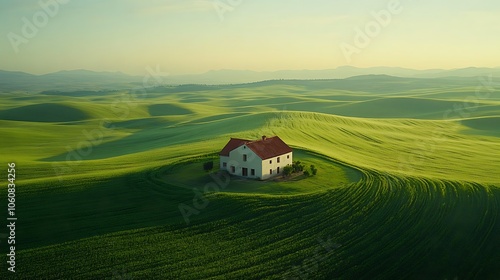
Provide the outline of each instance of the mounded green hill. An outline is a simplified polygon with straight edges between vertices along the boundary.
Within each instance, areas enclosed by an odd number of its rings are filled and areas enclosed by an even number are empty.
[[[191,111],[183,107],[171,104],[155,104],[149,106],[149,113],[153,116],[160,116],[179,115],[183,115],[191,113]]]
[[[486,117],[482,118],[478,118],[462,120],[462,124],[472,129],[477,133],[479,134],[500,136],[500,130],[499,132],[500,122],[500,117]]]
[[[1,152],[7,162],[16,162],[18,210],[16,265],[22,278],[57,279],[147,278],[154,279],[497,279],[500,275],[498,266],[500,195],[500,140],[497,136],[498,99],[479,100],[481,106],[467,117],[443,119],[440,112],[461,104],[461,97],[451,98],[449,92],[473,92],[473,88],[419,89],[392,88],[392,93],[331,89],[327,83],[321,84],[281,81],[216,89],[190,87],[195,91],[158,92],[145,98],[130,99],[125,92],[110,92],[106,95],[64,96],[5,96],[1,111],[18,110],[21,118],[38,116],[28,111],[36,100],[42,101],[37,113],[68,106],[86,115],[80,120],[39,121],[0,119]],[[258,138],[262,135],[278,135],[296,150],[296,158],[319,167],[318,176],[287,182],[247,182],[236,178],[212,177],[202,170],[202,163],[214,158],[230,137]],[[335,115],[327,112],[342,107],[352,116]],[[412,103],[419,108],[412,111],[405,110]],[[364,79],[351,79],[349,83],[361,83]],[[0,191],[0,196],[6,197],[5,185]],[[6,270],[1,270],[0,278],[7,278]],[[382,118],[391,114],[406,116]],[[370,111],[370,118],[359,116]],[[5,199],[0,206],[7,207]]]
[[[32,122],[65,122],[80,121],[88,119],[89,117],[85,112],[71,106],[54,103],[46,103],[44,104],[36,104],[13,108],[0,111],[0,119],[3,120],[25,121]]]

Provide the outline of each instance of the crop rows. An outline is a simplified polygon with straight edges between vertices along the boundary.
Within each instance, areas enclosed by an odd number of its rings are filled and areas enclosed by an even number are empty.
[[[28,277],[70,277],[76,270],[82,278],[109,277],[117,269],[124,267],[132,277],[174,278],[185,279],[218,277],[227,278],[279,279],[284,276],[308,271],[310,278],[328,278],[383,279],[399,277],[410,279],[432,278],[442,279],[455,277],[464,278],[492,279],[499,275],[495,264],[500,254],[494,249],[500,247],[498,221],[499,206],[498,189],[477,184],[432,180],[414,177],[403,178],[365,171],[365,176],[360,182],[341,188],[309,194],[297,195],[254,196],[229,193],[214,193],[206,195],[211,204],[187,227],[173,208],[166,214],[174,216],[162,225],[114,233],[21,251],[19,266],[30,264],[30,270],[22,273]],[[142,192],[151,192],[157,198],[149,203],[168,204],[190,199],[190,194],[177,187],[157,180],[154,173],[129,178],[128,187],[140,187]],[[322,261],[312,268],[304,265],[303,261],[314,258],[319,239],[329,240],[341,246],[329,251],[321,251]],[[50,269],[45,268],[48,258],[52,264]]]

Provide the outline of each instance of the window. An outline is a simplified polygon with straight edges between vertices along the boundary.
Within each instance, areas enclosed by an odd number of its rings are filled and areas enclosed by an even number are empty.
[[[255,176],[255,169],[251,169],[251,176]]]
[[[235,166],[231,166],[231,173],[235,173]]]
[[[269,160],[269,164],[272,164],[272,160]]]
[[[270,169],[269,174],[272,174],[272,169]]]
[[[290,157],[290,155],[287,155],[287,159],[291,158]]]
[[[248,175],[248,169],[246,168],[242,168],[242,176],[243,176],[247,177]]]
[[[277,163],[280,163],[280,157],[277,157]],[[279,173],[279,172],[278,171],[278,173]]]
[[[247,160],[247,156],[245,153],[243,156],[243,161],[246,162]]]
[[[225,162],[223,162],[223,167],[226,168],[227,167],[227,163]]]
[[[280,171],[280,167],[277,167],[277,172],[279,175]]]

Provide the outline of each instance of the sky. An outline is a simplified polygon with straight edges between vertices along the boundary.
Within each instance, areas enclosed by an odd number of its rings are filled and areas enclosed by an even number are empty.
[[[0,2],[0,69],[40,74],[63,70],[86,69],[96,71],[119,71],[134,75],[144,74],[147,67],[160,69],[172,75],[203,73],[210,70],[229,69],[264,71],[312,69],[331,69],[346,65],[361,67],[390,66],[417,69],[452,69],[466,67],[500,67],[500,0],[443,0],[439,1],[423,0],[240,0],[106,0],[6,0]]]

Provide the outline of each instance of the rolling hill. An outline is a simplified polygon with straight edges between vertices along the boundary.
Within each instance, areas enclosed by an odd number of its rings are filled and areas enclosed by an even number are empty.
[[[50,93],[30,92],[22,94],[7,91],[0,106],[1,153],[6,162],[16,162],[18,213],[16,264],[22,278],[55,279],[128,279],[499,279],[500,218],[500,141],[497,124],[500,113],[499,89],[475,96],[478,79],[431,79],[399,78],[382,75],[367,75],[340,80],[284,80],[217,86],[198,85],[168,86],[148,89],[145,95],[137,96],[126,90],[84,91],[72,95],[70,90]],[[318,167],[318,175],[284,182],[257,182],[219,175],[214,177],[202,171],[202,163],[213,159],[217,167],[217,154],[230,137],[258,138],[262,135],[278,135],[294,148],[294,158]],[[188,222],[180,209],[192,209]],[[1,187],[0,196],[7,196],[7,187]],[[1,270],[0,277],[5,280],[7,271]],[[0,207],[7,208],[6,200],[1,200]]]
[[[477,68],[473,67],[447,70],[441,69],[418,70],[395,67],[382,67],[360,68],[349,66],[343,66],[335,69],[319,70],[288,70],[260,72],[245,70],[212,70],[201,74],[181,75],[169,75],[160,70],[146,72],[143,76],[129,75],[119,72],[99,72],[80,69],[76,70],[67,70],[39,75],[30,74],[17,71],[0,70],[0,92],[25,91],[86,91],[127,89],[169,85],[194,85],[198,87],[202,84],[209,85],[253,83],[270,80],[330,80],[334,79],[341,80],[349,77],[383,75],[404,78],[417,78],[430,79],[443,78],[452,79],[456,82],[466,80],[477,82],[477,77],[500,77],[500,68]],[[162,73],[152,82],[144,83],[145,78],[158,73]],[[434,82],[441,85],[442,81]]]

